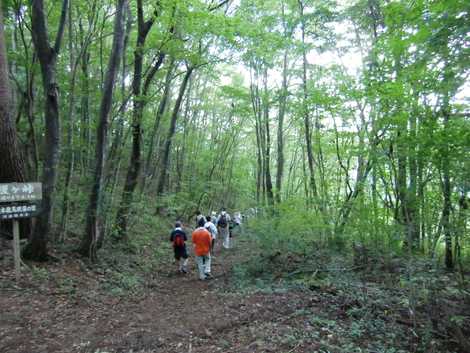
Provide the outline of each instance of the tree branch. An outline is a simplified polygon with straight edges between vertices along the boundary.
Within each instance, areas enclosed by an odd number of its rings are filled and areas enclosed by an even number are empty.
[[[144,97],[146,95],[151,82],[161,66],[165,58],[165,53],[162,51],[159,55],[157,60],[150,70],[146,76],[143,88],[143,93]]]
[[[229,0],[224,0],[219,3],[211,7],[209,7],[208,11],[211,12],[216,10],[228,3],[231,1]]]
[[[63,35],[65,29],[65,25],[67,17],[67,10],[69,2],[69,0],[63,0],[61,12],[61,16],[59,24],[58,32],[57,33],[53,50],[55,50],[54,51],[53,55],[57,56],[59,52]]]

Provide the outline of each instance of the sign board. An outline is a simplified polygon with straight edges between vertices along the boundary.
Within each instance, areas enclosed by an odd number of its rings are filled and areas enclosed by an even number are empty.
[[[20,281],[21,265],[20,244],[19,239],[20,235],[18,219],[34,217],[39,213],[40,209],[39,205],[34,203],[42,199],[42,183],[10,183],[8,184],[0,184],[0,220],[12,220],[13,226],[13,243],[16,280]]]
[[[29,203],[23,203],[21,204],[14,204],[0,205],[0,220],[12,219],[27,218],[33,217],[39,215],[40,208],[37,204]]]
[[[10,183],[6,184],[0,184],[0,203],[10,202],[27,201],[36,201],[42,199],[42,183]]]

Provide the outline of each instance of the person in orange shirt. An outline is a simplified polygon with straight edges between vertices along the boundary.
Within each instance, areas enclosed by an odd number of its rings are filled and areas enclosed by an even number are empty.
[[[192,240],[197,263],[199,272],[199,279],[204,280],[212,278],[211,273],[211,260],[210,251],[212,242],[212,238],[210,232],[204,228],[205,223],[205,219],[200,219],[198,222],[198,228],[195,229],[192,234]]]

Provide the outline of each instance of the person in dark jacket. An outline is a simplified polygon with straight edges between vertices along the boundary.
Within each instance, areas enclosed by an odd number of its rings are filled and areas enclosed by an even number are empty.
[[[226,212],[225,208],[222,208],[222,210],[219,216],[216,221],[216,224],[218,229],[218,233],[220,236],[223,242],[222,244],[225,249],[227,249],[231,248],[230,239],[230,229],[231,219],[230,215]]]
[[[181,273],[187,273],[188,253],[187,255],[186,244],[187,238],[186,234],[182,228],[182,223],[178,221],[175,224],[175,228],[172,232],[169,240],[173,243],[173,247],[174,251],[175,261],[178,267],[178,271]]]
[[[200,210],[197,210],[196,213],[196,229],[199,225],[199,223],[200,219],[204,219],[204,222],[206,222],[206,218],[205,217]]]

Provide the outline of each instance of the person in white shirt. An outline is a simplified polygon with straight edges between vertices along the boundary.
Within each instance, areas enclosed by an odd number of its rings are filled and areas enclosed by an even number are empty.
[[[237,234],[241,234],[243,233],[242,222],[242,216],[240,212],[236,212],[234,215],[234,228],[238,228],[237,230]]]
[[[210,216],[208,216],[206,217],[207,221],[204,226],[211,234],[212,238],[211,254],[213,254],[218,233],[217,228],[213,222],[212,221],[212,217]]]

